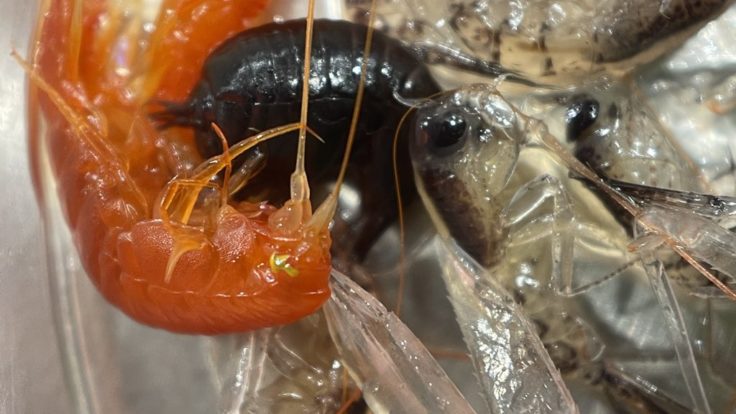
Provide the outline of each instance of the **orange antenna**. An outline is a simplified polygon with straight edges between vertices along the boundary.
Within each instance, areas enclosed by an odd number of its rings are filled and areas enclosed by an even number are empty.
[[[397,316],[400,316],[405,286],[406,272],[406,257],[405,234],[405,224],[403,210],[403,203],[400,188],[400,178],[398,168],[398,146],[399,134],[406,120],[416,109],[418,105],[417,103],[405,112],[399,122],[393,138],[392,155],[392,163],[395,191],[397,198],[397,208],[399,224],[399,285],[397,290],[396,303],[394,311]],[[430,96],[426,99],[430,99],[448,93],[453,91],[443,92],[441,91]]]
[[[345,154],[343,158],[339,174],[333,193],[336,195],[339,191],[344,179],[356,132],[362,101],[364,93],[366,76],[368,60],[373,38],[373,28],[375,17],[375,0],[372,0],[371,7],[369,13],[369,21],[367,29],[366,40],[361,67],[361,74],[356,96]]]
[[[291,176],[291,199],[300,203],[309,200],[310,194],[309,186],[306,178],[305,167],[306,138],[308,114],[309,92],[309,82],[311,67],[311,52],[313,33],[314,10],[315,4],[314,0],[309,0],[309,4],[306,24],[304,58],[304,64],[301,113],[300,120],[299,138],[295,169]]]
[[[397,208],[399,224],[399,285],[397,291],[396,302],[394,311],[397,316],[400,316],[405,286],[406,272],[406,257],[405,234],[405,226],[403,210],[403,204],[400,187],[400,179],[397,160],[399,133],[406,119],[414,111],[415,107],[412,107],[402,116],[396,130],[393,138],[392,155],[392,164],[395,189],[397,200]]]
[[[345,151],[336,183],[332,191],[314,215],[313,222],[327,222],[334,214],[337,203],[337,198],[342,184],[344,180],[356,133],[358,120],[364,94],[367,66],[373,38],[373,26],[375,18],[375,11],[376,7],[375,0],[372,0],[369,15],[369,22],[367,27],[366,40],[363,52],[360,77],[348,137]]]

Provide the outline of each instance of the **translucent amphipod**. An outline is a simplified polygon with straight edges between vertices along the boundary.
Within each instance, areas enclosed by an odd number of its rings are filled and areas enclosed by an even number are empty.
[[[682,152],[673,150],[671,139],[652,113],[634,91],[633,97],[621,99],[623,106],[610,105],[607,115],[599,116],[598,102],[589,95],[579,95],[567,108],[567,137],[574,141],[575,158],[571,157],[543,127],[539,127],[537,137],[555,151],[574,173],[586,178],[607,201],[607,205],[627,217],[622,220],[628,231],[640,238],[629,245],[642,259],[655,294],[662,307],[694,409],[699,412],[711,412],[710,403],[713,399],[706,396],[703,374],[713,375],[712,357],[697,350],[705,341],[710,342],[700,325],[709,325],[722,316],[712,313],[710,304],[704,312],[701,304],[686,297],[690,296],[736,298],[733,289],[736,284],[736,254],[733,228],[734,202],[732,198],[698,193],[710,183],[700,178],[692,164],[688,164]],[[732,307],[718,312],[722,315],[734,311]],[[694,322],[703,311],[701,322]],[[718,347],[731,345],[722,342]],[[630,105],[638,99],[639,105]]]
[[[557,182],[551,176],[541,176],[528,182],[508,185],[519,157],[522,131],[511,107],[497,96],[491,86],[477,85],[443,97],[421,107],[416,114],[416,125],[410,146],[420,193],[444,241],[440,243],[439,252],[444,269],[443,275],[466,342],[491,409],[500,412],[577,412],[575,405],[553,362],[539,339],[535,323],[528,319],[505,290],[511,288],[497,272],[506,270],[494,267],[506,251],[509,228],[519,225],[534,234],[539,229],[542,238],[550,239],[552,227],[564,227],[570,216],[551,221],[551,226],[527,221],[529,209],[536,202],[552,209],[551,215],[564,216],[566,200]],[[569,319],[561,323],[551,323],[551,339],[579,329],[574,321]],[[517,200],[527,208],[507,209],[507,203],[519,188]],[[541,260],[540,267],[550,270],[552,251]],[[492,270],[484,269],[478,262]]]
[[[460,55],[468,55],[484,61],[497,63],[540,83],[570,84],[590,75],[603,72],[622,74],[672,51],[708,22],[723,13],[734,1],[728,0],[654,0],[577,1],[573,0],[527,0],[519,1],[499,0],[477,1],[467,0],[437,1],[413,0],[383,1],[378,7],[382,23],[410,42],[425,44],[434,48],[439,46]],[[361,2],[352,1],[349,5],[361,7]]]
[[[655,337],[668,337],[656,300],[650,295],[634,295],[628,301],[641,301],[637,306],[611,302],[610,292],[620,295],[627,289],[616,282],[603,283],[614,279],[640,283],[646,279],[636,256],[626,251],[631,239],[601,198],[577,180],[569,177],[569,168],[604,187],[600,179],[571,155],[540,121],[529,117],[500,96],[492,85],[472,85],[434,100],[418,109],[411,149],[420,194],[441,235],[446,239],[452,239],[507,290],[534,325],[546,350],[566,380],[588,382],[625,406],[654,410],[687,411],[692,406],[703,412],[708,411],[699,378],[691,381],[692,363],[684,363],[685,384],[692,390],[690,401],[672,390],[651,391],[651,385],[638,375],[632,376],[621,371],[617,354],[606,350],[608,344],[598,335],[613,329],[597,318],[600,311],[589,306],[611,306],[628,310],[620,315],[630,326],[649,326],[643,333],[659,332]],[[494,361],[491,347],[481,341],[474,342],[466,330],[467,346],[476,353],[475,365],[480,368],[485,361]],[[656,345],[658,359],[673,348]],[[498,403],[499,392],[489,392],[491,404]],[[687,351],[690,346],[678,337],[677,344]],[[451,293],[458,280],[448,280]],[[458,311],[460,324],[470,325]],[[618,327],[621,336],[627,334],[625,327]],[[631,338],[648,348],[639,338]],[[608,297],[608,302],[594,303]],[[679,371],[676,361],[672,369]]]
[[[332,413],[345,408],[346,394],[353,394],[345,369],[361,391],[362,397],[373,412],[421,413],[476,413],[422,343],[396,315],[390,312],[375,298],[342,273],[334,270],[331,279],[332,296],[321,312],[288,326],[264,329],[242,335],[225,337],[212,342],[212,361],[221,394],[219,409],[223,412],[309,412]]]
[[[219,393],[218,412],[237,413],[337,413],[345,402],[345,397],[354,392],[354,386],[347,379],[344,366],[340,360],[335,346],[327,328],[324,313],[318,312],[295,323],[279,327],[267,328],[248,333],[207,339],[211,370]]]
[[[685,228],[678,228],[686,223],[701,222],[700,228],[712,227],[713,231],[721,227],[714,223],[701,223],[705,218],[697,219],[697,215],[691,217],[684,209],[699,209],[700,213],[717,220],[724,220],[728,215],[726,198],[702,194],[711,190],[711,183],[660,123],[656,115],[638,91],[621,84],[599,85],[587,92],[570,95],[564,104],[565,108],[566,137],[571,143],[576,158],[607,180],[618,182],[619,188],[633,196],[641,196],[632,202],[652,211],[653,216],[641,215],[638,222],[646,221],[651,223],[651,228],[661,229],[662,234],[671,235],[683,246],[696,250],[701,249],[693,239],[685,244],[678,232]],[[719,277],[723,285],[704,277],[700,272],[686,264],[677,265],[682,259],[674,253],[665,261],[678,282],[695,294],[707,296],[719,296],[726,292],[728,286],[736,286],[736,278],[727,276],[732,270],[726,267]],[[628,227],[632,225],[630,216],[619,208]],[[711,203],[710,209],[701,209],[704,202]],[[678,221],[680,225],[673,223],[665,225],[668,220]],[[648,220],[655,216],[662,216],[661,220]],[[672,200],[681,199],[676,205]],[[727,227],[734,224],[725,222]],[[656,206],[663,203],[671,205]]]

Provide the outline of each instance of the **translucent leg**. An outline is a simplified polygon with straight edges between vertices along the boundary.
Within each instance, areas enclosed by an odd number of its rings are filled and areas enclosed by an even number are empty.
[[[373,411],[392,412],[475,413],[470,406],[425,347],[399,319],[372,296],[345,276],[333,270],[331,283],[332,296],[324,308],[331,335],[337,346],[340,355],[351,376],[361,388],[366,402]]]
[[[268,156],[260,147],[256,147],[254,150],[244,155],[244,162],[233,172],[227,191],[230,196],[236,193],[246,186],[248,182],[260,172],[265,167]]]
[[[498,272],[491,273],[468,257],[466,253],[450,240],[437,240],[438,253],[443,266],[442,276],[448,288],[449,296],[480,383],[491,412],[510,413],[577,413],[577,408],[559,372],[538,335],[536,326],[526,315],[525,311],[500,284]]]
[[[203,182],[182,178],[177,178],[169,182],[159,210],[159,215],[165,222],[174,222],[182,224],[188,224],[196,203],[202,190],[208,188],[218,191],[222,190],[218,184],[211,182]]]
[[[219,412],[228,413],[285,413],[289,412],[310,413],[336,412],[342,403],[344,380],[344,368],[338,359],[335,347],[328,332],[324,315],[320,312],[287,326],[264,329],[245,334],[215,338],[211,340],[212,360],[212,369],[221,393]]]
[[[637,262],[638,258],[625,250],[625,244],[620,240],[612,237],[610,233],[589,223],[576,220],[571,203],[565,190],[556,178],[544,175],[528,183],[518,190],[502,214],[510,238],[507,249],[523,253],[511,253],[519,263],[525,261],[536,266],[526,266],[528,273],[539,283],[549,283],[558,295],[570,297],[584,293],[616,276]],[[533,255],[525,252],[534,252],[537,257],[542,259],[531,260]]]
[[[548,175],[542,175],[523,186],[516,193],[507,207],[502,213],[502,217],[507,226],[510,237],[510,248],[516,249],[525,245],[531,246],[538,245],[544,246],[547,241],[550,250],[551,260],[549,272],[543,271],[533,272],[538,275],[549,273],[549,280],[559,292],[570,295],[572,291],[574,247],[574,217],[569,199],[564,189],[557,179]]]
[[[651,206],[644,210],[637,218],[638,223],[648,231],[661,237],[661,240],[671,248],[725,294],[732,299],[736,299],[736,294],[730,286],[736,286],[736,233],[722,227],[712,220],[703,217],[686,210],[659,206]]]
[[[518,73],[505,68],[496,62],[480,59],[474,56],[458,51],[455,47],[438,44],[423,43],[413,44],[413,48],[423,61],[432,64],[440,64],[476,73],[477,74],[501,78],[526,85],[534,86],[538,84],[527,79]]]
[[[653,290],[663,310],[680,364],[683,377],[692,401],[695,412],[703,414],[707,414],[711,412],[692,347],[692,342],[687,330],[677,298],[670,283],[663,264],[656,258],[654,249],[658,247],[653,243],[648,245],[643,244],[640,253]]]
[[[220,390],[219,410],[224,413],[255,412],[268,410],[269,404],[263,401],[261,397],[264,388],[273,381],[271,367],[268,363],[267,351],[271,343],[273,335],[273,329],[262,329],[247,334],[212,339],[212,365]]]

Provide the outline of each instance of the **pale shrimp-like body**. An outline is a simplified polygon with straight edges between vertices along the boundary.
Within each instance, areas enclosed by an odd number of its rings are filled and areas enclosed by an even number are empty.
[[[491,85],[472,85],[436,99],[418,108],[410,148],[420,195],[443,241],[439,250],[445,266],[443,275],[460,325],[477,371],[481,372],[486,399],[493,410],[500,412],[578,412],[561,377],[576,372],[586,358],[592,358],[600,352],[600,345],[592,332],[573,315],[569,315],[563,301],[555,299],[569,269],[573,227],[570,201],[557,179],[550,175],[534,176],[529,167],[518,165],[533,159],[544,166],[548,165],[539,151],[526,151],[526,126],[516,110]]]
[[[524,98],[523,110],[530,115],[538,116],[548,124],[557,123],[559,130],[554,133],[572,146],[576,158],[593,169],[597,173],[606,178],[638,184],[687,191],[702,191],[708,189],[708,183],[695,164],[664,127],[644,96],[629,82],[614,82],[605,78],[558,93],[553,93],[549,96],[532,94]]]
[[[701,260],[718,269],[729,268],[733,256],[722,242],[734,238],[726,231],[714,231],[717,224],[657,205],[638,205],[609,186],[566,150],[542,122],[525,114],[502,97],[492,85],[472,85],[419,107],[411,149],[420,193],[441,235],[454,241],[499,280],[537,326],[538,332],[553,361],[566,378],[584,378],[604,387],[607,392],[646,412],[660,409],[685,411],[688,405],[702,412],[710,412],[687,333],[672,337],[691,400],[675,394],[647,395],[646,386],[622,374],[602,352],[606,345],[584,317],[575,313],[574,297],[595,298],[605,289],[605,282],[616,276],[640,281],[645,274],[636,257],[626,251],[631,239],[612,214],[605,214],[605,205],[597,196],[568,177],[568,170],[587,180],[634,218],[643,229],[671,248],[690,263]],[[668,303],[664,313],[672,331],[683,328],[678,306]],[[601,262],[592,265],[592,257],[600,257]],[[705,273],[716,285],[718,280]],[[718,285],[729,294],[728,286]]]
[[[172,179],[177,172],[170,162],[173,156],[175,166],[194,158],[186,152],[192,148],[183,138],[178,144],[185,154],[161,149],[162,137],[147,120],[143,106],[150,98],[177,97],[184,80],[169,85],[171,72],[192,83],[197,81],[187,66],[194,58],[182,52],[164,57],[160,49],[174,46],[183,32],[195,37],[210,26],[205,19],[226,15],[216,32],[223,36],[242,30],[244,22],[264,6],[255,1],[250,8],[223,2],[165,2],[147,48],[137,42],[140,26],[123,18],[124,12],[103,1],[86,2],[66,0],[46,3],[33,55],[31,102],[41,110],[31,117],[32,131],[41,117],[46,123],[45,137],[34,135],[33,140],[45,139],[63,206],[85,270],[107,300],[140,322],[178,332],[207,333],[241,332],[294,321],[318,309],[329,296],[330,244],[327,219],[313,221],[308,199],[292,201],[280,209],[263,204],[218,203],[195,206],[197,195],[215,173],[227,168],[231,154],[225,154],[188,173],[187,180]],[[200,62],[221,38],[205,35],[200,46]],[[262,138],[299,127],[293,125],[258,135]],[[191,21],[177,18],[191,14]]]
[[[640,203],[643,208],[654,207],[670,194],[670,198],[676,198],[679,193],[685,201],[692,201],[689,205],[684,202],[677,206],[664,206],[657,211],[664,215],[658,226],[677,238],[679,233],[670,231],[676,227],[661,225],[677,215],[681,216],[680,225],[708,228],[710,232],[720,233],[716,227],[696,223],[702,220],[685,212],[682,208],[698,209],[703,202],[713,201],[708,219],[718,217],[717,207],[719,197],[702,194],[712,191],[710,182],[683,149],[679,147],[669,131],[664,128],[639,91],[622,84],[599,84],[582,92],[571,93],[565,98],[558,97],[555,104],[564,107],[564,114],[557,110],[556,117],[565,119],[566,130],[564,134],[572,146],[576,158],[606,179],[619,184],[617,188],[628,190],[629,195],[655,193],[654,197]],[[695,294],[706,296],[718,296],[723,293],[707,279],[676,254],[672,254],[665,262],[673,279]],[[726,286],[733,288],[736,281],[729,266],[720,265],[716,275]],[[619,207],[612,207],[617,209],[621,220],[631,231],[633,219]],[[665,214],[665,210],[670,210],[675,207],[680,210]],[[695,248],[695,243],[684,243]],[[657,191],[663,194],[656,198]],[[721,197],[722,203],[727,198]]]
[[[699,1],[695,0],[659,1],[633,0],[599,1],[595,0],[488,0],[484,1],[452,0],[433,2],[418,0],[383,1],[379,10],[383,23],[409,41],[439,45],[461,52],[467,52],[480,59],[495,63],[542,83],[568,84],[593,74],[603,72],[623,74],[674,49],[710,20],[716,18],[734,2],[727,0]],[[362,8],[361,2],[350,2],[352,6]]]

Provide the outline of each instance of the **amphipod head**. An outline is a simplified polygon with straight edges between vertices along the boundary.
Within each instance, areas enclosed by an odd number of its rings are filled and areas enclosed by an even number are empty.
[[[699,189],[698,176],[687,156],[673,144],[667,131],[663,129],[656,114],[652,111],[644,98],[637,92],[621,86],[603,83],[587,88],[566,98],[565,122],[567,139],[574,144],[575,157],[604,177],[635,184],[660,187],[686,191],[695,191]]]
[[[470,254],[483,265],[491,265],[500,252],[500,243],[503,238],[503,225],[500,221],[500,212],[502,208],[496,200],[501,191],[505,188],[514,170],[525,135],[523,126],[512,106],[499,95],[495,88],[489,85],[473,85],[440,97],[421,106],[416,112],[410,146],[416,178],[421,195],[441,233],[451,236]]]

